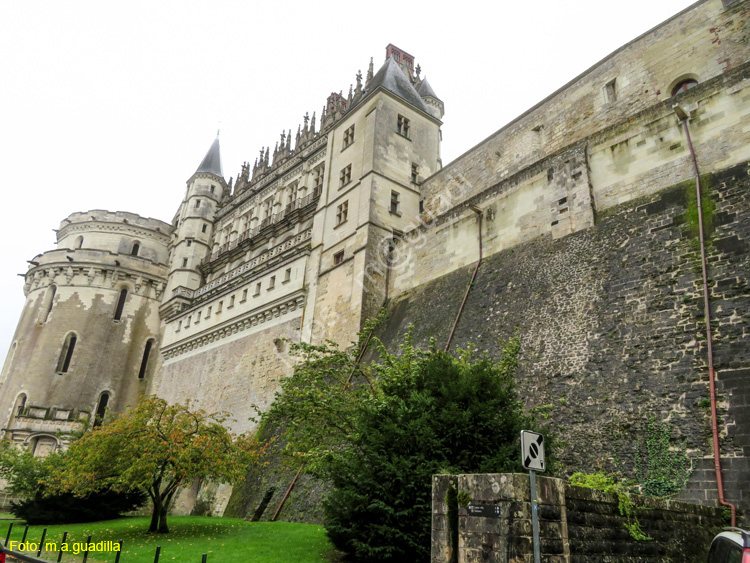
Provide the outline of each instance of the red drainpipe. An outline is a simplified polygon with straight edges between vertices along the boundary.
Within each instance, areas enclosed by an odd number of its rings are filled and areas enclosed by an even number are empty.
[[[675,112],[683,124],[693,165],[696,183],[696,192],[699,228],[699,237],[701,256],[703,283],[703,294],[706,326],[707,348],[707,359],[709,375],[709,384],[713,446],[715,476],[718,490],[719,505],[731,508],[731,526],[736,527],[736,506],[725,499],[721,466],[715,382],[715,371],[713,361],[713,349],[707,269],[702,206],[702,198],[700,176],[696,155],[691,139],[688,123],[688,116],[680,106],[675,105]]]

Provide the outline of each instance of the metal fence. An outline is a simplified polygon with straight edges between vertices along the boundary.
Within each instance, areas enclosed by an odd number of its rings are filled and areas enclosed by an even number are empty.
[[[64,532],[60,543],[47,541],[47,528],[43,528],[40,540],[35,542],[28,538],[29,526],[24,525],[22,538],[19,543],[25,548],[20,551],[13,551],[8,548],[10,544],[15,522],[10,522],[4,544],[0,544],[0,553],[4,553],[12,560],[31,563],[61,563],[66,555],[65,563],[72,563],[73,559],[69,556],[81,557],[80,563],[87,563],[89,556],[89,546],[93,543],[92,536],[88,535],[85,545],[85,549],[76,554],[70,552],[63,549],[69,536],[68,531]],[[44,548],[53,543],[58,555],[54,561],[39,558],[44,550],[48,554],[50,550]],[[113,563],[128,563],[124,558],[121,562],[123,540],[111,542],[112,546],[119,545],[119,550],[108,550],[116,552]],[[161,552],[161,546],[156,546],[153,562],[159,563]],[[201,563],[207,563],[207,554],[203,553],[201,557]]]

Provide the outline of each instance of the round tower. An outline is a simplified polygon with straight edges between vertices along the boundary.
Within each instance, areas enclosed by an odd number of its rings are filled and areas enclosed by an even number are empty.
[[[57,233],[57,248],[34,257],[25,276],[26,301],[0,379],[0,415],[5,435],[14,442],[31,447],[38,456],[64,446],[65,436],[86,420],[97,425],[108,409],[118,413],[136,403],[140,394],[144,393],[153,372],[159,345],[160,326],[158,309],[167,281],[168,248],[172,227],[166,223],[129,213],[94,210],[84,213],[74,213],[63,220]]]
[[[183,301],[188,302],[194,290],[202,285],[202,274],[199,268],[200,264],[211,252],[211,241],[214,217],[219,204],[229,197],[229,187],[223,177],[221,162],[219,139],[218,134],[198,168],[188,181],[185,197],[173,221],[173,231],[170,246],[170,269],[167,287],[165,292],[163,313],[168,317],[170,311],[179,310]]]

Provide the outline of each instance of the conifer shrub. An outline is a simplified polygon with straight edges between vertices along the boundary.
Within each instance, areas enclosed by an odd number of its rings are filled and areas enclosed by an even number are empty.
[[[389,354],[379,342],[380,360],[366,367],[355,362],[361,350],[341,351],[331,344],[315,347],[300,345],[295,348],[303,358],[283,388],[265,420],[284,420],[287,425],[288,451],[295,459],[304,460],[309,471],[332,482],[332,491],[324,502],[324,526],[333,545],[358,562],[409,561],[429,561],[430,545],[432,475],[438,473],[477,473],[522,471],[519,445],[520,429],[535,429],[534,421],[524,413],[513,386],[519,346],[517,337],[508,342],[499,361],[463,350],[456,356],[437,350],[434,345],[424,352],[413,347],[409,334],[398,355]]]

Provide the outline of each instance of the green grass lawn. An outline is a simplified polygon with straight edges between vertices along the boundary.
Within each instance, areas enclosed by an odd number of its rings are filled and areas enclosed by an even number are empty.
[[[87,535],[92,535],[92,542],[124,540],[120,563],[153,563],[156,546],[161,546],[160,562],[200,563],[202,554],[208,553],[208,563],[318,563],[325,562],[333,551],[326,537],[322,526],[279,522],[249,522],[239,519],[179,516],[170,516],[168,521],[171,532],[167,534],[146,533],[150,517],[129,517],[96,523],[49,526],[45,542],[50,541],[60,543],[64,531],[69,532],[67,542],[72,551],[63,557],[64,562],[81,562],[82,554],[72,555],[73,542],[86,542]],[[115,561],[116,552],[90,552],[88,559],[89,563],[111,563]],[[44,526],[31,526],[28,531],[27,542],[39,542]],[[22,540],[24,526],[16,522],[10,540]],[[0,540],[4,542],[8,528],[8,522],[0,522]],[[43,553],[42,558],[57,561],[57,554]]]

